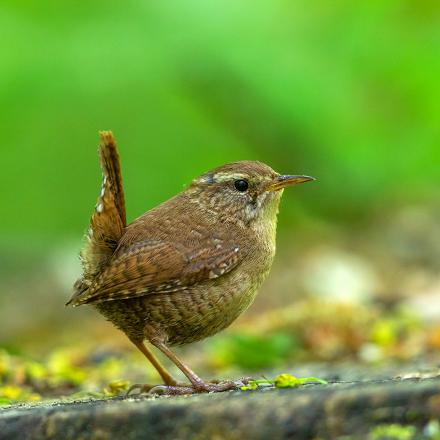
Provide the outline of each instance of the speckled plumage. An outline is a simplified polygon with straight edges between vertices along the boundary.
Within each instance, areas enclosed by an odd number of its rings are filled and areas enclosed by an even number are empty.
[[[100,151],[103,174],[103,185],[91,222],[86,246],[82,253],[83,276],[75,285],[75,292],[69,303],[76,305],[91,303],[103,315],[137,344],[146,339],[160,348],[159,344],[168,346],[184,344],[200,340],[226,328],[252,303],[257,291],[269,272],[275,252],[276,219],[284,182],[295,177],[298,183],[312,179],[299,176],[281,176],[261,162],[245,161],[224,165],[195,179],[187,189],[143,215],[126,226],[124,198],[118,156],[111,132],[103,132]],[[237,180],[245,180],[248,186],[246,191],[238,191],[234,185]]]

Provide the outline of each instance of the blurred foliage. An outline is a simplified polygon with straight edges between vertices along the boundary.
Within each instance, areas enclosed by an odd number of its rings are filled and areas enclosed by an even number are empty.
[[[392,424],[382,424],[375,427],[370,434],[369,437],[372,440],[388,439],[401,440],[410,440],[415,438],[416,431],[417,431],[415,426],[408,425]]]
[[[93,1],[80,5],[69,0],[64,3],[6,0],[0,5],[2,67],[0,74],[2,148],[1,199],[5,215],[0,215],[1,240],[55,240],[67,235],[77,238],[84,230],[99,187],[99,172],[96,158],[97,130],[113,128],[122,152],[129,219],[174,194],[197,175],[220,163],[242,159],[262,159],[281,171],[313,174],[319,178],[319,184],[295,191],[284,207],[347,219],[359,218],[393,200],[438,196],[440,65],[438,54],[440,9],[436,0],[370,2],[361,4],[345,1],[336,3],[276,0],[271,2],[185,0],[181,2]]]
[[[217,367],[235,365],[245,371],[278,366],[284,362],[288,355],[294,355],[298,349],[298,343],[293,335],[288,335],[285,333],[274,333],[267,335],[243,333],[233,333],[226,338],[219,337],[214,339],[210,345],[211,351]]]
[[[68,396],[70,400],[80,398],[113,396],[119,394],[127,389],[129,381],[114,378],[123,374],[132,374],[130,368],[125,365],[131,359],[127,355],[122,359],[121,354],[110,353],[100,359],[96,358],[94,354],[77,348],[61,348],[51,353],[44,361],[38,362],[26,356],[14,355],[4,350],[0,351],[0,404],[8,404],[23,401],[37,401],[43,398],[50,399],[50,398]]]
[[[425,327],[408,311],[392,312],[373,306],[343,306],[330,303],[321,305],[309,300],[263,315],[250,318],[233,332],[222,334],[210,341],[203,342],[193,351],[186,351],[184,360],[199,372],[221,377],[248,376],[252,375],[253,379],[245,389],[253,390],[260,386],[295,387],[311,382],[325,383],[324,378],[309,377],[301,378],[285,373],[269,381],[264,374],[291,368],[300,362],[323,361],[340,362],[346,360],[377,366],[390,361],[406,361],[434,355],[440,348],[439,337],[432,339],[432,334],[440,334],[440,325]],[[0,350],[0,404],[58,398],[73,399],[124,395],[131,383],[161,383],[157,373],[138,352],[125,348],[100,349],[92,342],[87,345],[78,345],[58,348],[37,360],[27,356]],[[310,319],[316,310],[321,310],[315,319]]]
[[[276,266],[252,310],[232,329],[183,353],[196,371],[223,373],[259,373],[303,361],[360,361],[372,364],[432,355],[440,349],[439,298],[440,241],[439,224],[440,58],[440,6],[436,0],[373,1],[361,4],[344,0],[338,3],[275,0],[270,2],[184,0],[180,2],[93,0],[87,3],[25,0],[4,0],[0,5],[1,50],[0,93],[1,164],[0,187],[0,343],[4,348],[0,353],[0,403],[66,396],[106,396],[123,392],[131,381],[158,381],[135,351],[123,344],[121,336],[91,310],[67,311],[63,307],[79,269],[76,255],[101,183],[96,151],[99,129],[113,129],[120,148],[129,220],[178,192],[197,175],[221,163],[245,159],[263,160],[280,172],[305,173],[318,177],[317,183],[288,191],[282,204]]]

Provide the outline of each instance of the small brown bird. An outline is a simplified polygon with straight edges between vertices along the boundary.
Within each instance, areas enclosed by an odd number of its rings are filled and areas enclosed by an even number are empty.
[[[229,326],[253,301],[257,291],[270,270],[274,256],[278,207],[284,187],[315,180],[311,177],[299,175],[280,175],[263,163],[255,161],[241,161],[221,166],[196,178],[187,189],[126,225],[125,201],[118,154],[112,132],[101,132],[100,158],[103,175],[102,188],[91,221],[86,244],[81,253],[83,276],[75,283],[73,296],[67,304],[73,305],[92,304],[110,321],[125,334],[156,368],[165,384],[150,391],[177,394],[226,390],[236,388],[237,381],[204,382],[170,350],[170,346],[181,345],[204,339]],[[145,339],[160,350],[185,374],[191,384],[178,384],[145,344]],[[146,385],[141,387],[143,391],[153,388]]]

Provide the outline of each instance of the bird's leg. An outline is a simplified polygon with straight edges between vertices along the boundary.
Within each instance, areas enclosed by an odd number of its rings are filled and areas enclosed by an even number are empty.
[[[217,391],[225,391],[239,388],[244,383],[231,381],[213,382],[206,383],[174,354],[163,341],[159,341],[156,339],[152,339],[151,343],[164,353],[185,375],[191,383],[193,387],[187,386],[167,386],[165,387],[161,386],[155,387],[149,391],[152,392],[156,392],[164,394],[186,394],[206,392]]]
[[[162,342],[152,341],[153,345],[154,345],[166,355],[185,375],[189,380],[194,387],[198,387],[199,385],[203,386],[204,382],[198,375],[187,366],[167,347],[167,345]]]
[[[130,339],[133,344],[141,351],[154,367],[157,371],[166,385],[176,387],[180,385],[172,376],[168,371],[160,362],[157,358],[146,346],[142,341]],[[133,384],[127,392],[127,395],[131,393],[135,389],[140,389],[141,392],[146,392],[155,386],[144,384]]]
[[[172,376],[168,371],[160,362],[156,356],[147,348],[143,342],[133,341],[135,345],[145,356],[151,363],[157,371],[163,380],[166,385],[174,386],[178,383]]]

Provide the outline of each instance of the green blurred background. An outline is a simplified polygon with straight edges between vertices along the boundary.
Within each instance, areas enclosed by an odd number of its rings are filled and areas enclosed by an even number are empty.
[[[91,1],[86,3],[19,0],[4,0],[0,6],[0,125],[1,129],[0,218],[0,345],[15,353],[31,353],[36,357],[61,345],[122,346],[131,351],[124,339],[90,308],[64,309],[64,305],[79,269],[77,254],[101,184],[96,152],[99,129],[113,129],[120,149],[129,220],[181,190],[194,177],[219,164],[242,159],[260,159],[282,173],[303,173],[317,177],[319,181],[286,192],[281,208],[277,261],[255,305],[230,330],[208,342],[206,357],[214,360],[205,368],[211,372],[220,365],[243,363],[243,369],[272,367],[284,361],[354,358],[364,360],[413,355],[412,346],[421,346],[425,353],[440,347],[440,331],[436,323],[440,313],[440,191],[439,187],[440,139],[440,8],[437,0],[352,2],[264,1]],[[408,348],[408,337],[415,334],[421,337]],[[341,313],[343,323],[335,323],[334,313]]]

